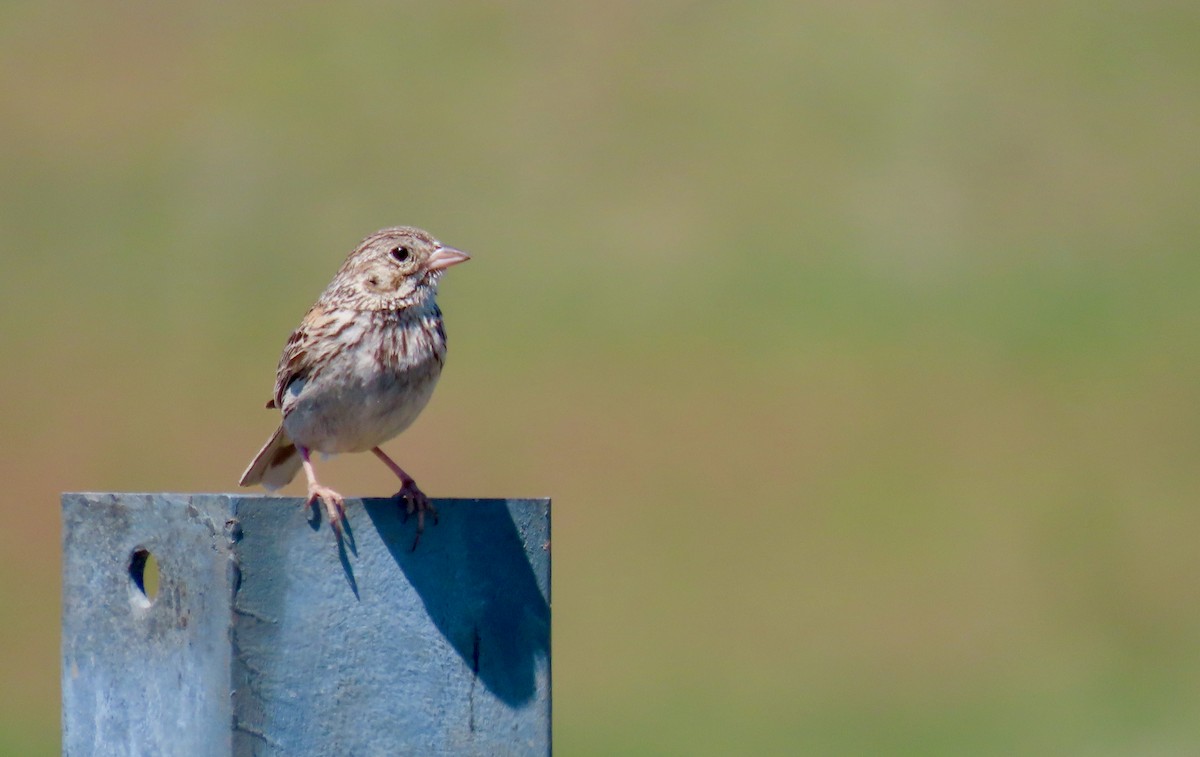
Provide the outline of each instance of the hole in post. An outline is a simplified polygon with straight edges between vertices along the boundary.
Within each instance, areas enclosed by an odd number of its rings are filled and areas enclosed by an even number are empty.
[[[129,570],[130,576],[135,588],[134,599],[144,606],[149,606],[154,600],[157,594],[159,585],[159,573],[157,561],[153,554],[144,548],[138,547],[133,553],[130,561]]]

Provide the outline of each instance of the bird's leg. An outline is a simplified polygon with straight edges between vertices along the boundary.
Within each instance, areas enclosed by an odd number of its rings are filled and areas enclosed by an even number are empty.
[[[319,484],[316,478],[314,469],[310,460],[309,450],[303,446],[297,445],[302,458],[302,465],[307,479],[308,495],[305,507],[312,506],[318,498],[322,500],[329,517],[331,527],[340,535],[341,531],[341,521],[345,519],[345,511],[344,498],[340,494],[328,487]]]
[[[402,486],[395,496],[406,501],[406,518],[415,512],[417,516],[417,534],[411,549],[415,550],[424,529],[425,512],[427,511],[432,515],[434,525],[438,522],[436,509],[429,499],[418,487],[414,479],[410,476],[376,445],[371,451],[400,479]]]

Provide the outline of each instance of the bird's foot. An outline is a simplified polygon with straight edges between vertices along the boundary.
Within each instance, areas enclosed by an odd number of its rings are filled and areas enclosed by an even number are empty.
[[[434,525],[438,522],[437,510],[430,500],[417,486],[414,480],[409,478],[403,482],[402,488],[393,496],[405,502],[405,520],[415,513],[417,517],[417,530],[411,551],[415,551],[424,529],[425,517],[426,512],[430,512]]]
[[[330,524],[336,533],[340,535],[341,531],[341,523],[345,518],[345,506],[343,496],[330,488],[313,482],[308,485],[308,497],[306,501],[306,507],[312,507],[318,498],[322,501],[328,515]]]

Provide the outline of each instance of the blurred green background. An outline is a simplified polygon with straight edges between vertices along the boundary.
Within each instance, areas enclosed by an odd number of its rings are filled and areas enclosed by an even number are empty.
[[[353,245],[371,230],[401,222],[419,225],[476,256],[442,282],[452,352],[440,388],[420,422],[387,448],[434,496],[554,496],[554,744],[559,754],[1196,754],[1200,749],[1200,308],[1200,10],[1194,3],[1117,2],[405,3],[5,3],[0,6],[0,414],[6,525],[0,532],[0,753],[49,754],[58,751],[58,493],[65,490],[229,490],[276,420],[264,409],[282,342]],[[348,494],[388,494],[395,481],[370,455],[327,462],[324,480]]]

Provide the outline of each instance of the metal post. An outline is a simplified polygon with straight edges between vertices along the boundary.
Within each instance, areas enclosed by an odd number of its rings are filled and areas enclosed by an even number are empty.
[[[341,543],[300,499],[212,494],[75,494],[64,494],[63,672],[63,750],[65,755],[327,755],[548,754],[550,750],[549,500],[438,500],[439,525],[428,525],[417,549],[411,552],[416,527],[393,499],[347,500],[348,523]],[[143,571],[150,554],[160,567],[157,594],[147,596]]]

